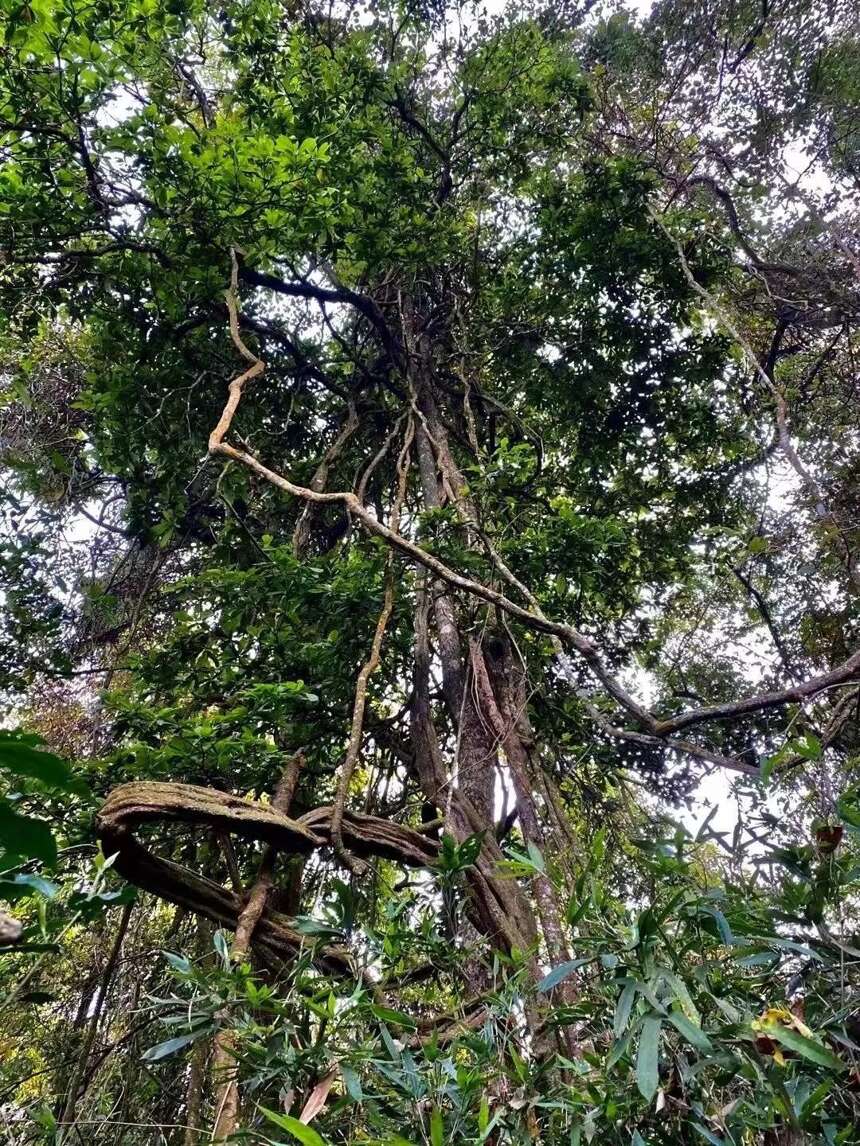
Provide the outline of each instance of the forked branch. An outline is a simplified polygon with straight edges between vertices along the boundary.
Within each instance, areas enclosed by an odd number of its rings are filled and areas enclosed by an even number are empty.
[[[521,605],[493,587],[462,574],[376,517],[353,491],[320,491],[297,484],[265,465],[247,450],[234,447],[225,440],[247,381],[265,368],[264,362],[243,344],[239,330],[237,294],[238,262],[233,251],[231,287],[226,293],[231,336],[238,351],[252,365],[230,383],[227,403],[209,439],[209,453],[237,461],[275,487],[306,502],[321,504],[341,504],[368,532],[385,540],[388,545],[454,588],[489,603],[533,630],[550,636],[564,666],[568,649],[578,653],[607,692],[649,735],[664,740],[682,729],[707,722],[727,719],[809,699],[829,688],[860,679],[860,650],[831,671],[782,690],[755,694],[736,701],[690,710],[662,721],[648,711],[606,667],[595,644],[573,626],[546,617],[533,594],[495,560],[505,579],[525,597],[530,607]],[[767,376],[764,381],[776,394],[781,438],[785,441],[784,400]],[[727,759],[698,749],[693,754],[727,767]],[[689,742],[678,741],[668,746],[677,751],[690,752]],[[692,279],[699,294],[710,298]],[[751,353],[742,338],[738,338],[746,353]],[[654,216],[655,222],[665,230],[661,221]]]

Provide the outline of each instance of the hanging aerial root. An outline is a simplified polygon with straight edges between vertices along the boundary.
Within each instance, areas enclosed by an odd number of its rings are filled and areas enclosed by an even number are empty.
[[[394,606],[394,550],[389,550],[386,569],[383,605],[376,624],[369,657],[359,672],[356,684],[350,735],[346,754],[340,770],[335,800],[330,819],[332,844],[338,858],[357,876],[363,874],[364,861],[358,860],[345,848],[343,836],[343,822],[349,785],[357,764],[361,745],[369,679],[379,666],[383,640]],[[414,434],[414,424],[410,415],[406,428],[403,445],[397,461],[397,486],[390,519],[393,532],[399,534],[401,512],[405,499],[411,446]]]

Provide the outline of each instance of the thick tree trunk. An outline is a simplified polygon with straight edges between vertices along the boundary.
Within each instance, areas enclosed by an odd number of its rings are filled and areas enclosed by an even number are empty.
[[[437,640],[437,648],[442,674],[443,692],[451,721],[457,733],[457,751],[454,766],[457,784],[469,797],[476,810],[487,825],[493,824],[496,769],[496,745],[481,719],[469,688],[463,645],[460,638],[460,623],[454,598],[442,583],[434,581],[431,588]],[[435,414],[435,406],[428,398],[422,402],[426,424],[418,427],[417,442],[424,505],[428,510],[442,507],[437,465],[429,434],[438,442],[441,429]]]
[[[526,895],[511,881],[499,880],[495,868],[502,856],[495,841],[495,792],[501,753],[510,773],[516,795],[518,820],[525,840],[544,852],[546,844],[535,799],[534,763],[531,758],[533,739],[527,716],[527,700],[523,672],[516,672],[507,637],[500,643],[505,651],[488,667],[479,641],[464,638],[456,600],[444,583],[433,581],[421,590],[416,611],[414,692],[412,728],[416,767],[426,797],[442,809],[447,830],[460,841],[477,831],[484,832],[484,845],[470,881],[471,921],[497,946],[529,952],[535,978],[543,976],[538,959],[538,919],[548,960],[554,965],[571,958],[563,927],[563,913],[550,878],[540,873],[533,882],[536,912]],[[482,537],[476,509],[468,494],[467,485],[450,449],[448,434],[434,392],[432,347],[425,333],[412,338],[413,385],[421,418],[416,437],[423,504],[429,510],[455,505],[471,545],[481,546]],[[456,738],[454,764],[449,777],[439,748],[429,698],[431,601],[445,704]],[[569,982],[556,991],[556,1001],[572,1001],[576,990]],[[480,990],[480,975],[473,966],[466,968],[469,990]],[[572,1038],[563,1038],[560,1045],[569,1053],[575,1051]],[[409,307],[404,309],[408,324],[417,327]]]
[[[467,930],[473,926],[496,946],[507,951],[516,949],[526,954],[536,978],[542,973],[536,957],[538,938],[533,912],[526,896],[514,882],[498,878],[498,864],[504,859],[495,838],[495,781],[498,759],[498,739],[479,708],[471,688],[455,601],[442,584],[431,583],[432,604],[446,707],[456,738],[455,764],[448,776],[433,720],[429,692],[430,666],[430,593],[422,589],[417,603],[415,629],[412,730],[416,769],[426,798],[442,810],[446,829],[459,843],[478,832],[483,834],[481,853],[468,877]],[[432,401],[424,401],[425,423],[418,430],[418,454],[424,506],[437,509],[442,503],[439,486],[439,470],[434,449],[446,440]],[[467,961],[464,971],[469,994],[480,994],[487,986],[487,975],[478,958]],[[467,947],[473,938],[466,932],[460,938]]]

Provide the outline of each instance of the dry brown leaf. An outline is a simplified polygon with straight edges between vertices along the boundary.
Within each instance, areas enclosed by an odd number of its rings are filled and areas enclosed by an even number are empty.
[[[327,1097],[337,1075],[336,1071],[332,1070],[318,1082],[304,1106],[299,1117],[300,1122],[307,1124],[325,1108]]]

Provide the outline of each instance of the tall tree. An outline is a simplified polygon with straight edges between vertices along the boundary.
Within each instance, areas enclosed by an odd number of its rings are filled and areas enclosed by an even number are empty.
[[[808,15],[804,4],[663,3],[643,22],[566,5],[377,4],[35,0],[8,8],[0,67],[0,227],[9,537],[2,562],[10,659],[0,681],[19,701],[21,724],[76,761],[77,781],[28,735],[8,736],[9,891],[32,914],[5,970],[15,1049],[7,1080],[19,1140],[98,1141],[104,1127],[124,1142],[269,1141],[278,1128],[305,1142],[856,1142],[856,910],[858,801],[853,782],[860,653],[856,648],[854,356],[857,274],[850,198],[836,214],[828,196],[855,178],[850,5]],[[746,809],[733,834],[708,818],[696,837],[670,816],[708,773],[735,784]],[[803,143],[820,181],[790,183],[783,160]],[[29,1006],[52,1007],[47,1049],[34,1050]],[[26,850],[48,813],[63,846]],[[46,942],[63,954],[54,994],[44,984]],[[21,1089],[28,1062],[45,1084]]]

